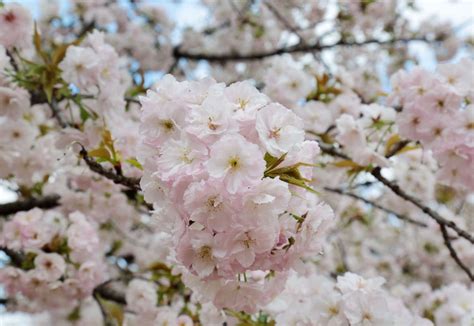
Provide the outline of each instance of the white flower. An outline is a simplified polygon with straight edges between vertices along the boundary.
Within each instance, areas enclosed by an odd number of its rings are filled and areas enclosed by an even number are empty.
[[[192,138],[184,135],[181,139],[178,140],[172,139],[165,143],[160,150],[160,156],[157,161],[157,165],[159,169],[159,173],[163,180],[171,180],[181,174],[190,175],[197,173],[201,168],[202,163],[207,156],[207,148],[202,143]]]
[[[209,175],[214,178],[223,178],[227,189],[232,194],[236,193],[241,187],[245,187],[253,184],[262,178],[265,167],[265,162],[258,146],[245,140],[241,135],[229,135],[225,136],[211,146],[210,158],[206,165]]]
[[[137,313],[144,313],[144,314],[152,312],[156,308],[157,298],[156,286],[151,282],[146,281],[139,279],[133,279],[129,284],[126,293],[126,297],[127,307],[131,310]]]
[[[211,95],[204,100],[201,106],[191,111],[187,119],[189,125],[186,130],[208,144],[216,141],[218,137],[224,133],[237,132],[237,126],[231,118],[232,106],[222,94],[220,95]]]
[[[66,269],[66,264],[62,256],[58,254],[54,253],[41,253],[34,259],[35,270],[39,279],[49,282],[55,281],[59,279],[64,273]]]
[[[13,119],[17,119],[21,117],[30,106],[28,94],[24,89],[19,88],[15,89],[4,87],[0,87],[0,117],[5,116]]]
[[[270,104],[259,111],[257,115],[256,128],[260,139],[268,153],[275,157],[279,157],[290,150],[295,145],[304,141],[303,121],[291,111],[278,104]]]
[[[11,3],[7,4],[0,8],[0,44],[7,48],[18,47],[22,47],[30,43],[33,33],[33,20],[29,11],[19,4]]]
[[[269,100],[267,96],[261,93],[248,81],[244,81],[240,82],[237,82],[230,85],[226,88],[224,92],[228,100],[232,103],[235,114],[234,116],[237,120],[242,121],[249,121],[255,120],[257,111],[258,110],[268,104]]]
[[[87,89],[92,84],[96,84],[96,75],[99,63],[96,53],[90,48],[75,46],[69,46],[66,52],[66,56],[59,65],[62,71],[62,76],[64,80],[75,85],[76,86],[81,89]]]

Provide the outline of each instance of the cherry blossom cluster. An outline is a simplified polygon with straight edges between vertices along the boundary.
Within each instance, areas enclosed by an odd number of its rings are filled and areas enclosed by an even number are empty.
[[[473,60],[465,59],[456,64],[440,64],[436,74],[417,68],[409,72],[401,71],[392,77],[393,92],[390,99],[393,104],[399,105],[402,111],[397,117],[397,122],[402,136],[419,141],[423,147],[432,151],[434,157],[441,166],[438,176],[444,182],[451,185],[458,185],[470,190],[474,190],[474,176],[471,172],[474,161],[474,146],[472,142],[474,138],[474,131],[473,82],[471,72],[474,66]]]
[[[292,274],[283,293],[266,308],[275,318],[278,325],[396,325],[428,326],[433,324],[428,320],[418,317],[410,312],[401,299],[393,296],[381,287],[385,282],[383,277],[365,278],[349,272],[337,277],[337,282],[331,279],[314,274],[305,277]]]
[[[96,112],[109,112],[124,107],[124,101],[123,97],[130,78],[125,69],[125,62],[122,61],[113,47],[105,42],[105,34],[97,31],[91,32],[80,46],[69,46],[64,58],[59,67],[62,71],[62,76],[65,81],[76,86],[81,93],[90,96],[97,96],[97,100],[93,102]]]
[[[1,236],[1,245],[9,250],[19,251],[20,257],[11,257],[14,266],[6,267],[0,270],[0,278],[8,293],[16,297],[21,302],[28,300],[35,303],[35,310],[62,308],[64,300],[74,303],[91,295],[94,288],[106,279],[106,267],[102,259],[102,251],[97,226],[81,213],[77,211],[65,216],[53,211],[49,212],[36,208],[26,212],[19,212],[10,220],[3,225]]]
[[[407,304],[411,305],[412,309],[419,314],[431,319],[437,325],[469,325],[473,321],[474,308],[472,298],[474,294],[474,289],[470,286],[455,282],[437,289],[433,290],[429,284],[420,282],[414,283],[407,287],[401,287],[394,289]]]
[[[145,168],[142,184],[146,199],[154,204],[159,218],[170,220],[174,225],[172,232],[175,242],[176,258],[186,268],[201,279],[221,284],[221,288],[215,296],[214,302],[218,307],[240,308],[236,310],[254,311],[269,295],[267,281],[274,272],[283,273],[297,265],[303,258],[319,253],[325,233],[333,219],[333,212],[311,192],[297,185],[312,178],[312,163],[319,150],[317,142],[304,140],[303,121],[281,104],[273,103],[248,82],[239,82],[226,86],[209,79],[193,82],[178,82],[168,74],[141,100],[143,109],[141,129],[144,147],[141,160]],[[268,271],[267,277],[253,277],[246,272]]]

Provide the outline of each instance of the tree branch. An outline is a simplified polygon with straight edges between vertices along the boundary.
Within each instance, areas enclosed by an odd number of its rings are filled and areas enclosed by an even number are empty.
[[[474,237],[464,230],[457,226],[455,222],[446,219],[430,208],[424,205],[416,198],[408,194],[395,183],[382,176],[380,167],[376,167],[370,172],[375,178],[393,191],[398,196],[410,202],[420,209],[426,214],[435,220],[436,222],[452,229],[460,236],[466,239],[474,245]],[[351,158],[334,147],[323,142],[319,141],[319,145],[323,153],[350,160]],[[396,150],[388,154],[387,157],[393,156],[406,145],[406,141],[401,141],[400,146],[396,146]]]
[[[470,242],[474,244],[474,237],[464,230],[458,227],[456,223],[452,221],[446,219],[441,216],[436,212],[430,208],[424,205],[416,198],[408,194],[404,191],[395,183],[386,179],[386,178],[382,176],[380,167],[377,167],[372,170],[371,174],[400,197],[410,202],[416,206],[420,209],[426,214],[432,218],[439,224],[448,227],[452,229],[460,236],[466,239]]]
[[[33,198],[24,199],[13,202],[0,205],[0,216],[5,216],[16,213],[22,211],[27,211],[35,207],[45,209],[53,208],[59,205],[60,196],[56,194],[50,194],[52,195],[47,195],[43,197]]]
[[[446,226],[440,223],[439,223],[445,244],[449,251],[451,256],[453,259],[457,264],[467,275],[472,282],[474,282],[474,276],[467,266],[463,263],[457,254],[457,253],[453,247]]]
[[[94,294],[99,294],[102,298],[122,304],[126,304],[125,294],[118,291],[110,286],[110,284],[115,280],[109,280],[97,286],[94,290]]]
[[[329,155],[334,156],[348,160],[351,160],[351,158],[345,154],[339,151],[338,149],[331,145],[325,143],[321,141],[318,141],[319,146],[322,152]]]
[[[335,43],[331,44],[322,45],[318,43],[309,45],[305,44],[298,44],[293,46],[278,48],[270,51],[257,53],[243,54],[232,53],[215,55],[216,54],[194,53],[181,50],[180,46],[175,47],[173,51],[173,56],[178,59],[183,58],[191,60],[205,60],[213,62],[240,61],[258,60],[277,55],[288,53],[299,53],[320,51],[331,48],[340,47],[364,46],[369,44],[390,45],[398,43],[408,43],[414,41],[420,41],[425,42],[430,41],[425,37],[415,37],[411,38],[403,38],[391,39],[383,41],[376,39],[370,39],[360,42],[349,41],[341,40]]]
[[[140,179],[136,178],[127,177],[117,173],[113,170],[104,167],[93,159],[92,157],[88,156],[87,150],[81,145],[82,149],[79,153],[90,169],[92,171],[103,176],[108,179],[112,181],[116,184],[120,184],[129,188],[135,191],[141,191],[140,184]]]
[[[324,187],[323,189],[330,192],[337,193],[341,195],[345,195],[364,202],[378,209],[387,213],[395,215],[398,219],[403,220],[409,223],[422,227],[427,227],[428,225],[422,222],[413,219],[405,215],[400,214],[396,212],[386,208],[380,205],[365,198],[360,196],[353,193],[347,192],[341,189],[336,188]]]

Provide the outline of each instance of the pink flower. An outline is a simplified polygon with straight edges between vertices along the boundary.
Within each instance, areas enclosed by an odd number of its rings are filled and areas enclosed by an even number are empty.
[[[190,184],[184,195],[184,202],[185,208],[189,215],[190,220],[198,222],[211,229],[217,231],[224,231],[231,221],[231,217],[237,212],[235,206],[234,199],[226,191],[222,183],[214,180],[201,181]]]
[[[30,106],[28,93],[24,89],[20,88],[15,89],[4,87],[0,87],[0,117],[7,117],[13,119],[18,119],[22,117],[22,116]]]
[[[265,162],[262,154],[256,145],[247,141],[241,135],[226,135],[210,147],[210,158],[206,165],[209,175],[213,178],[223,179],[227,190],[231,195],[241,191],[243,187],[247,187],[255,183],[262,178],[265,167]]]
[[[186,265],[190,265],[193,271],[197,273],[202,278],[206,277],[212,274],[216,268],[217,262],[216,252],[218,255],[219,247],[219,243],[214,238],[210,231],[193,229],[188,231],[180,241],[180,246],[178,249],[178,256]]]
[[[95,52],[90,48],[75,46],[71,46],[67,49],[65,57],[59,66],[62,71],[62,76],[64,80],[75,85],[81,89],[87,89],[92,84],[96,84],[96,73],[99,63]]]
[[[18,47],[20,48],[30,44],[33,34],[33,20],[29,11],[19,4],[12,3],[6,4],[0,8],[0,32],[0,44],[7,48]]]
[[[91,255],[95,253],[99,250],[99,240],[96,228],[90,223],[82,213],[78,212],[74,212],[69,215],[69,219],[73,222],[66,231],[68,247],[71,249],[71,258],[74,262],[81,263],[90,259]],[[87,237],[83,236],[87,234]]]
[[[159,170],[159,174],[163,180],[167,181],[176,179],[179,175],[191,175],[196,174],[202,170],[204,161],[207,157],[208,151],[204,144],[201,143],[192,136],[183,135],[183,137],[177,140],[173,139],[166,142],[160,149],[160,155],[157,161],[157,166]]]
[[[275,157],[279,157],[288,152],[294,145],[303,141],[304,139],[303,123],[301,119],[292,112],[279,104],[270,104],[259,111],[257,115],[256,129],[257,129],[260,140],[264,144],[266,151]]]
[[[128,285],[126,292],[126,296],[127,308],[134,312],[138,314],[149,314],[155,312],[157,305],[157,291],[156,286],[154,283],[139,279],[133,279]]]
[[[245,128],[249,122],[255,121],[258,110],[268,104],[269,100],[267,96],[261,93],[248,81],[243,81],[241,82],[237,82],[230,85],[223,92],[232,105],[235,113],[235,118],[240,124],[241,128]]]
[[[163,100],[160,95],[153,91],[149,90],[146,97],[140,97],[143,113],[141,119],[142,123],[140,127],[141,133],[147,137],[147,143],[157,146],[170,139],[178,139],[180,136],[184,121],[184,116],[186,109],[182,103],[174,101]]]
[[[194,135],[207,144],[211,144],[217,140],[222,134],[236,132],[237,130],[237,126],[236,121],[231,119],[232,105],[223,94],[219,95],[210,96],[205,99],[199,108],[192,110],[187,118],[189,124],[186,130],[190,133]]]
[[[262,225],[258,227],[246,228],[241,228],[228,232],[221,233],[216,236],[217,241],[222,244],[223,248],[226,252],[226,254],[236,259],[243,268],[249,268],[255,261],[257,255],[267,253],[274,247],[277,241],[279,229],[275,228],[270,228],[266,225]]]
[[[41,253],[34,259],[35,269],[39,278],[47,282],[57,281],[64,273],[66,269],[66,264],[62,256],[58,254],[54,253]]]

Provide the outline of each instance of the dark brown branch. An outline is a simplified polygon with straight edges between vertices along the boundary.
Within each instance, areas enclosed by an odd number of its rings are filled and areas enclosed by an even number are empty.
[[[126,304],[125,294],[118,291],[111,286],[111,284],[113,281],[112,279],[101,284],[94,289],[94,294],[98,294],[104,299],[116,302],[122,304]]]
[[[52,98],[51,103],[48,103],[50,107],[54,118],[58,121],[59,125],[63,128],[66,128],[68,125],[62,118],[59,111],[60,111],[59,108],[58,103],[55,98]]]
[[[439,223],[445,244],[448,249],[450,254],[453,259],[457,264],[467,275],[472,282],[474,282],[474,276],[467,266],[464,264],[457,254],[456,250],[453,247],[446,226],[440,223]]]
[[[435,211],[428,207],[424,205],[416,198],[408,194],[403,190],[395,183],[389,180],[382,176],[380,167],[377,167],[372,170],[371,174],[378,180],[393,191],[395,194],[418,207],[420,209],[426,214],[435,220],[439,224],[448,227],[452,229],[460,236],[466,239],[470,242],[474,244],[474,237],[464,230],[458,227],[457,224],[452,221],[446,219],[441,216]]]
[[[401,140],[393,146],[388,153],[387,152],[386,158],[389,158],[395,155],[400,151],[407,145],[411,142],[408,140]]]
[[[371,44],[386,45],[390,45],[398,43],[406,43],[414,41],[421,41],[425,42],[430,41],[424,37],[415,37],[413,38],[403,38],[391,39],[383,41],[375,39],[370,39],[362,42],[358,42],[341,40],[335,43],[323,45],[318,43],[309,45],[305,44],[298,44],[293,46],[278,48],[271,51],[257,53],[243,54],[232,53],[216,55],[215,54],[197,53],[188,52],[181,50],[180,46],[174,47],[173,56],[176,58],[183,58],[191,60],[204,60],[216,62],[239,61],[258,60],[277,55],[288,53],[300,53],[320,51],[337,47],[342,47],[363,46]]]
[[[15,71],[18,72],[19,70],[19,68],[17,63],[11,52],[8,50],[6,50],[6,54],[9,58],[12,66]]]
[[[115,170],[106,168],[94,160],[92,157],[88,156],[87,150],[83,146],[79,153],[82,158],[86,163],[90,169],[92,171],[99,174],[112,181],[116,184],[120,184],[129,188],[136,191],[140,191],[140,179],[136,178],[127,177],[117,173]]]
[[[396,212],[386,208],[380,205],[365,198],[360,196],[353,193],[347,192],[341,189],[336,188],[324,187],[324,190],[342,195],[348,196],[353,198],[364,202],[378,209],[387,213],[392,214],[398,218],[398,219],[403,220],[409,223],[422,227],[427,227],[428,225],[422,222],[413,219],[405,215]]]
[[[420,209],[426,214],[435,220],[436,222],[452,229],[460,236],[466,239],[470,242],[474,244],[474,237],[464,230],[458,227],[455,222],[445,219],[436,212],[423,204],[416,198],[408,194],[404,191],[395,183],[382,176],[380,167],[376,167],[370,173],[379,181],[389,188],[400,197],[412,203]],[[341,152],[334,147],[323,142],[319,141],[319,145],[323,153],[350,160],[350,157]],[[392,156],[407,144],[402,140],[399,144],[403,147],[396,146],[397,150],[393,152]],[[387,157],[391,154],[390,152]]]
[[[322,152],[329,155],[341,158],[348,160],[350,160],[350,157],[345,154],[341,152],[336,148],[331,145],[325,143],[320,141],[318,141],[319,146]]]
[[[13,202],[0,205],[0,216],[5,216],[16,213],[22,211],[27,211],[35,207],[45,209],[53,208],[59,205],[60,196],[56,194],[52,194],[42,197],[36,198],[32,198],[24,199]]]

